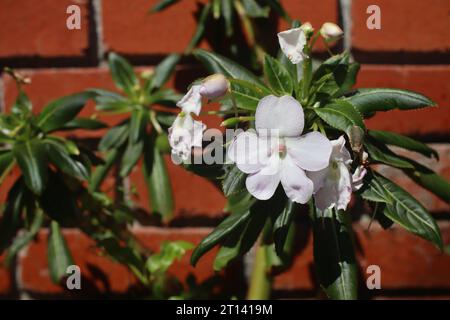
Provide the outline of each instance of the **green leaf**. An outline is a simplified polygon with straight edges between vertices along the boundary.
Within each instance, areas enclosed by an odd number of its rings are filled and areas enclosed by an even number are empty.
[[[254,0],[247,0],[242,2],[244,8],[246,13],[249,17],[258,18],[267,18],[269,14],[269,10],[271,10],[267,7],[262,7]]]
[[[25,183],[32,192],[39,195],[43,192],[47,178],[47,163],[45,146],[40,140],[30,140],[29,141],[18,143],[14,145],[13,152],[15,158],[19,166],[24,177]]]
[[[264,73],[267,80],[271,87],[277,95],[282,95],[286,94],[291,95],[294,87],[293,80],[290,74],[283,65],[273,58],[268,55],[265,55],[264,64]]]
[[[222,186],[224,194],[227,198],[232,195],[242,191],[246,189],[245,186],[245,182],[247,175],[240,170],[237,166],[233,165],[232,165],[230,170],[226,173],[224,178],[222,182]]]
[[[27,190],[23,182],[23,178],[19,178],[13,185],[9,191],[6,201],[5,208],[3,211],[0,221],[0,254],[2,254],[5,248],[7,248],[14,237],[22,226],[22,212],[24,208],[27,203]]]
[[[193,249],[193,244],[185,241],[164,241],[161,246],[160,252],[149,257],[149,258],[146,262],[146,266],[151,274],[158,273],[165,273],[173,263],[177,260],[179,261],[186,253],[189,250]]]
[[[223,240],[232,232],[247,222],[250,217],[250,210],[250,209],[237,211],[229,216],[223,221],[207,236],[202,240],[200,244],[196,247],[191,256],[191,263],[194,267],[198,261],[204,254],[210,250],[216,245]]]
[[[287,259],[289,252],[286,252],[286,246],[290,229],[294,222],[293,223],[294,216],[299,209],[299,204],[288,200],[286,205],[284,209],[281,213],[276,219],[274,223],[273,230],[273,235],[275,247],[275,250],[278,256],[283,259]]]
[[[24,115],[26,115],[30,113],[32,109],[32,104],[28,97],[24,91],[20,90],[18,94],[17,98],[11,110],[13,114]]]
[[[108,57],[108,61],[111,74],[114,81],[117,87],[125,92],[128,96],[133,96],[139,86],[139,82],[137,77],[133,70],[133,68],[126,59],[114,53],[110,53]]]
[[[129,129],[129,141],[133,144],[134,144],[141,140],[145,131],[145,127],[147,122],[148,116],[147,112],[142,108],[138,108],[138,109],[133,110],[131,114],[131,119]]]
[[[231,79],[230,82],[230,90],[237,105],[240,109],[255,111],[260,100],[264,97],[271,94],[269,90],[265,88],[243,80]]]
[[[233,6],[233,0],[221,0],[221,6],[222,4],[221,10],[225,25],[225,33],[227,37],[231,37],[233,34],[234,15]]]
[[[5,151],[7,152],[1,152],[0,155],[0,185],[8,174],[12,168],[14,164],[14,157],[13,152],[9,151]]]
[[[125,177],[129,175],[131,171],[138,161],[142,154],[144,145],[144,141],[140,141],[135,144],[131,143],[129,143],[123,155],[121,162],[120,173],[119,173],[121,177]]]
[[[193,49],[198,45],[204,34],[207,21],[209,15],[211,10],[211,4],[207,3],[203,8],[201,12],[200,16],[197,22],[197,25],[196,30],[187,47],[185,51],[185,53],[190,54]]]
[[[315,83],[323,82],[318,90],[318,93],[326,94],[332,97],[339,97],[352,88],[356,81],[356,77],[361,66],[357,63],[350,63],[348,52],[343,54],[337,55],[330,58],[321,64],[314,74],[313,78]]]
[[[101,122],[101,121],[89,118],[75,118],[75,119],[68,122],[60,129],[63,130],[73,130],[77,129],[92,130],[98,130],[103,129],[108,127],[105,123]]]
[[[374,172],[372,177],[367,187],[361,195],[364,199],[376,202],[381,202],[386,204],[385,208],[383,212],[386,216],[409,231],[435,244],[441,251],[443,247],[442,237],[438,226],[435,220],[419,202],[403,189],[391,181],[379,174]]]
[[[113,149],[109,151],[108,152],[106,156],[105,163],[96,167],[93,173],[90,178],[89,183],[89,190],[92,191],[97,191],[111,169],[112,167],[116,162],[119,157],[120,154],[117,149]]]
[[[364,122],[361,116],[357,110],[349,103],[342,100],[337,100],[329,104],[325,105],[324,107],[318,108],[314,108],[314,110],[318,116],[328,124],[333,127],[344,132],[348,132],[353,126],[358,126],[364,130],[365,130]]]
[[[148,187],[149,196],[151,200],[152,211],[160,215],[164,221],[168,221],[173,216],[174,206],[171,184],[164,158],[158,149],[158,148],[155,142],[151,146],[148,141],[154,141],[154,138],[148,140],[145,146],[143,173]]]
[[[277,59],[281,65],[285,66],[284,67],[289,73],[295,85],[298,82],[297,65],[291,63],[290,61],[281,49],[280,49],[277,55]]]
[[[129,125],[130,124],[126,123],[125,124],[119,125],[112,128],[104,135],[99,144],[99,149],[100,151],[104,151],[109,150],[114,148],[118,148],[124,144],[129,136]]]
[[[63,127],[69,122],[75,118],[85,105],[90,98],[93,98],[93,93],[89,92],[85,92],[81,93],[75,94],[58,99],[45,106],[43,110],[37,118],[37,125],[45,132],[50,132],[59,129]]]
[[[43,212],[40,210],[36,210],[30,227],[28,230],[24,230],[24,232],[15,238],[13,242],[9,248],[5,260],[5,265],[10,266],[18,252],[28,244],[36,236],[43,224],[44,218]]]
[[[63,172],[73,177],[83,180],[87,180],[89,175],[87,169],[78,161],[72,159],[70,155],[64,146],[52,140],[45,140],[45,145],[48,159],[51,162]]]
[[[242,80],[244,80],[255,85],[264,85],[260,79],[252,73],[240,65],[229,59],[221,55],[201,49],[196,49],[193,53],[195,57],[201,61],[208,70],[212,73],[221,73],[231,78]]]
[[[219,271],[227,266],[230,262],[238,257],[243,255],[251,249],[257,240],[264,226],[267,219],[267,211],[257,212],[252,208],[252,213],[246,223],[232,231],[232,233],[227,236],[214,260],[214,270]]]
[[[367,139],[364,143],[371,160],[388,165],[399,168],[413,169],[414,167],[409,160],[394,153],[387,147],[381,144],[375,144],[368,140]]]
[[[329,298],[337,300],[353,300],[357,299],[357,286],[358,270],[354,250],[351,226],[351,221],[349,213],[341,211],[334,214],[330,209],[323,212],[317,210],[313,224],[314,262],[320,284]]]
[[[161,0],[151,8],[150,12],[153,13],[159,12],[175,4],[181,0]]]
[[[421,108],[429,106],[436,106],[436,103],[422,95],[411,91],[395,89],[373,88],[368,89],[358,89],[355,94],[347,98],[348,101],[356,107],[361,113],[365,117],[371,116],[374,112],[381,111],[387,111],[395,109],[405,110]]]
[[[50,227],[50,231],[48,241],[48,255],[49,269],[51,278],[54,283],[59,283],[67,274],[67,269],[69,266],[74,264],[73,259],[67,246],[67,244],[61,232],[58,222],[52,220]]]
[[[175,68],[181,57],[181,54],[171,54],[164,59],[154,70],[154,76],[151,78],[149,87],[147,92],[150,92],[156,89],[160,88],[167,82]]]
[[[409,160],[414,167],[414,169],[403,169],[404,172],[414,181],[419,185],[428,190],[446,202],[450,204],[450,182],[436,173],[432,170],[412,160]]]
[[[371,130],[367,133],[374,139],[385,144],[401,147],[401,148],[417,152],[424,155],[428,157],[432,157],[434,156],[437,160],[439,157],[437,151],[431,148],[425,144],[409,137],[394,133],[385,131]]]

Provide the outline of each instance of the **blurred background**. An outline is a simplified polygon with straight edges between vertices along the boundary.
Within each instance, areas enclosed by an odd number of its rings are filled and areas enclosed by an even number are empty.
[[[160,13],[151,15],[147,12],[158,1],[146,0],[0,0],[0,67],[14,67],[33,81],[24,88],[34,103],[37,111],[50,100],[93,87],[115,90],[105,62],[107,53],[113,51],[123,55],[141,70],[149,69],[170,53],[183,52],[194,33],[202,1],[184,0]],[[450,180],[450,114],[449,110],[450,78],[450,0],[282,0],[282,4],[293,18],[311,22],[317,30],[327,20],[338,24],[345,30],[345,38],[332,49],[337,52],[342,49],[349,50],[362,67],[356,87],[388,87],[415,90],[437,102],[438,107],[416,111],[382,113],[367,121],[367,126],[372,129],[389,130],[415,137],[430,144],[439,151],[441,162],[414,157]],[[368,229],[369,219],[362,218],[355,224],[361,273],[361,297],[379,299],[406,298],[435,299],[450,299],[450,255],[440,252],[429,243],[395,226],[386,232],[375,223]],[[98,254],[91,240],[76,230],[69,229],[64,234],[77,264],[81,267],[83,279],[81,292],[68,292],[51,282],[47,268],[45,229],[30,246],[22,252],[11,269],[0,267],[0,298],[105,297],[132,297],[135,281],[125,268]],[[135,228],[136,235],[148,247],[156,249],[163,240],[184,240],[197,243],[223,218],[224,197],[212,184],[168,162],[176,204],[175,218],[167,228],[143,219]],[[314,298],[319,296],[312,266],[312,243],[306,217],[299,217],[304,221],[299,237],[296,257],[290,269],[275,278],[273,298]],[[395,170],[381,168],[383,173],[415,195],[437,217],[446,246],[450,243],[450,206],[419,187]],[[183,93],[191,81],[205,74],[205,70],[193,57],[184,57],[168,85]],[[184,281],[191,273],[200,281],[213,275],[214,252],[209,252],[194,269],[188,264],[188,256],[171,268],[171,272]],[[238,261],[221,274],[221,291],[244,292],[249,261]],[[0,78],[0,111],[9,110],[17,94],[15,82],[4,73]],[[130,184],[135,191],[133,196],[143,217],[148,217],[145,184],[137,168],[130,178]],[[206,49],[226,51],[227,45],[219,29],[210,28],[200,46]],[[381,290],[365,289],[366,268],[369,264],[381,267]],[[81,7],[81,30],[67,30],[67,7],[73,4]],[[381,30],[369,30],[366,25],[369,15],[365,10],[374,3],[381,8]],[[270,36],[266,41],[278,49],[274,33],[288,28],[288,23],[272,18],[264,22]],[[14,171],[0,188],[0,204],[5,201],[6,191],[14,180]],[[78,132],[78,139],[98,139],[104,132]],[[211,117],[204,117],[207,126],[217,126],[221,120]],[[120,119],[99,116],[110,125],[116,124]],[[93,105],[89,105],[82,113],[87,116],[93,113]],[[317,56],[324,56],[324,48],[319,46]],[[111,176],[104,189],[115,184]]]

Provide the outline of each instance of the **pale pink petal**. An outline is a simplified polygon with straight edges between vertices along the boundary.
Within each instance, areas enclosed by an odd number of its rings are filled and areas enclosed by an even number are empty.
[[[288,155],[282,160],[280,175],[282,185],[288,198],[295,202],[303,204],[309,201],[313,193],[313,183],[306,175],[303,169],[296,165]]]
[[[286,139],[287,152],[293,159],[295,163],[305,170],[310,171],[318,171],[328,167],[332,148],[332,146],[329,140],[323,135],[317,132],[312,132],[297,138]]]
[[[256,198],[260,200],[267,200],[271,198],[274,194],[280,182],[279,163],[279,159],[277,155],[270,157],[268,165],[261,170],[255,173],[249,175],[246,180],[246,187],[250,194],[252,194]]]
[[[271,135],[275,135],[287,137],[294,137],[298,136],[302,133],[304,126],[304,113],[301,105],[297,100],[290,96],[286,95],[281,97],[277,97],[273,95],[269,95],[260,100],[257,107],[255,117],[255,125],[259,135],[264,136]]]
[[[255,132],[250,131],[242,133],[235,137],[234,141],[230,145],[227,152],[228,158],[237,165],[238,168],[245,173],[254,173],[262,169],[262,167],[266,165],[269,160],[269,155],[270,149],[265,139],[258,138]]]
[[[363,179],[365,176],[367,172],[366,168],[362,166],[358,166],[352,176],[352,181],[353,191],[356,191],[360,189],[363,185]]]

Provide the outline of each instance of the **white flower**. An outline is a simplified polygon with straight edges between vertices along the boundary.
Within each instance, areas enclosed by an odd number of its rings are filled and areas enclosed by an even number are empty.
[[[170,145],[172,149],[172,155],[176,156],[180,158],[185,162],[190,156],[192,147],[201,147],[202,145],[203,131],[205,130],[206,126],[199,121],[195,121],[189,113],[181,112],[176,118],[172,126],[168,130],[169,134],[168,136]]]
[[[358,167],[352,177],[350,171],[350,167],[352,160],[349,152],[345,146],[345,140],[342,135],[339,139],[331,141],[333,148],[330,158],[330,162],[328,167],[322,170],[314,172],[308,172],[308,176],[314,183],[314,194],[315,204],[318,209],[323,210],[334,208],[341,210],[345,210],[351,199],[352,192],[357,190],[362,187],[362,181],[367,169],[363,167]]]
[[[202,81],[202,84],[199,92],[201,96],[207,98],[211,100],[224,96],[228,92],[229,88],[229,82],[225,76],[221,74],[214,74],[209,76]]]
[[[304,115],[302,107],[299,102],[290,96],[277,97],[270,95],[260,100],[256,110],[255,119],[256,132],[247,131],[238,135],[229,147],[228,156],[242,172],[249,174],[246,180],[246,186],[249,192],[257,199],[266,200],[273,196],[279,184],[281,183],[287,196],[294,202],[305,203],[311,198],[313,191],[313,183],[307,176],[304,170],[313,171],[321,170],[327,167],[332,148],[330,141],[324,136],[316,131],[302,135],[304,124]]]
[[[320,30],[320,34],[323,36],[326,41],[331,42],[336,41],[342,37],[344,33],[342,29],[337,25],[333,23],[329,22],[325,22],[322,26]]]
[[[177,106],[181,108],[184,112],[188,114],[193,113],[196,115],[199,115],[201,110],[201,103],[202,97],[200,94],[201,85],[193,85],[189,90],[185,96],[177,103]]]
[[[283,52],[293,64],[297,64],[304,60],[306,56],[303,52],[305,46],[307,41],[305,33],[303,29],[300,27],[278,33],[278,37],[280,46]]]

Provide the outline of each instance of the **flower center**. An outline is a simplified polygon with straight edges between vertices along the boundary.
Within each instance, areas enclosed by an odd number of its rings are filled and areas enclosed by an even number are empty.
[[[285,144],[284,141],[279,141],[278,150],[279,157],[282,159],[284,159],[287,153],[287,149]]]

